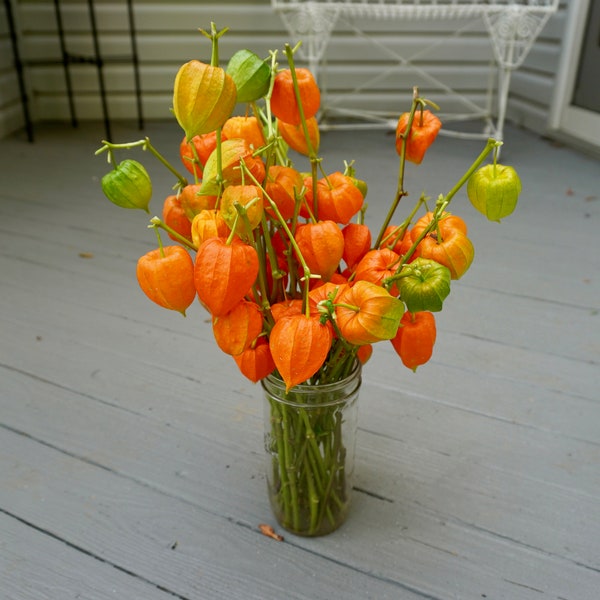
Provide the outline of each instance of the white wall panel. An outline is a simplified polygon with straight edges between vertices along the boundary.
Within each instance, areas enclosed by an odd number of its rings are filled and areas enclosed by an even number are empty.
[[[193,58],[209,60],[210,44],[196,29],[209,27],[212,19],[219,28],[230,27],[220,44],[221,60],[226,61],[238,48],[247,47],[265,57],[272,48],[282,48],[289,37],[278,16],[273,13],[269,0],[205,2],[193,1],[160,2],[151,0],[138,0],[134,3],[141,71],[144,118],[149,119],[168,119],[173,78],[180,63]],[[39,0],[13,0],[17,16],[20,45],[25,60],[29,63],[26,73],[32,115],[35,121],[63,119],[69,116],[53,4]],[[513,75],[508,117],[542,132],[545,128],[553,82],[561,51],[560,40],[564,22],[562,9],[549,23],[520,70]],[[419,57],[416,64],[447,85],[459,90],[477,104],[485,103],[492,49],[483,23],[474,21],[465,36],[449,38],[432,50]],[[343,22],[334,32],[327,53],[326,86],[332,94],[344,93],[394,63],[376,45],[353,34],[348,24]],[[361,25],[371,37],[391,51],[409,57],[420,52],[429,44],[453,34],[457,21],[404,19],[400,20],[362,20]],[[412,86],[419,85],[427,96],[440,101],[445,111],[456,109],[456,101],[435,88],[428,94],[427,82],[404,66],[395,69],[348,101],[351,107],[394,111],[401,101],[409,97]],[[9,84],[0,86],[0,137],[23,125],[7,26],[4,19],[0,21],[0,80]],[[97,0],[97,16],[102,52],[108,57],[128,54],[130,50],[125,2]],[[105,71],[110,116],[115,119],[136,118],[134,79],[131,66],[126,64],[106,64]],[[61,0],[69,52],[90,54],[92,50],[86,0]],[[95,66],[75,65],[72,70],[77,116],[82,119],[100,119],[101,115]],[[39,65],[48,59],[55,60],[55,64]]]

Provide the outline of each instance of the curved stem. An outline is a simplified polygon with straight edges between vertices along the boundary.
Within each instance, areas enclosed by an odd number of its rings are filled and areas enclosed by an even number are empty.
[[[166,257],[165,256],[164,248],[160,234],[158,230],[158,226],[156,225],[149,225],[151,226],[148,226],[153,228],[155,232],[157,237],[158,245],[160,252],[162,258]]]
[[[404,181],[406,158],[406,140],[410,134],[416,110],[418,106],[422,106],[424,101],[418,96],[418,87],[413,87],[413,99],[405,131],[400,136],[404,142],[401,147],[397,188],[395,196],[382,225],[375,243],[374,248],[379,248],[385,231],[391,221],[396,210],[402,198],[408,194],[404,189]]]
[[[410,248],[402,258],[399,263],[398,272],[401,270],[406,262],[414,252],[418,245],[425,237],[425,236],[438,227],[439,220],[455,195],[468,180],[481,164],[492,150],[502,145],[502,143],[492,138],[489,138],[484,148],[480,154],[469,168],[451,189],[446,196],[440,195],[436,204],[432,219],[426,228],[425,228],[413,243]]]
[[[96,151],[94,155],[98,155],[105,151],[109,151],[111,157],[114,149],[130,149],[140,147],[145,151],[147,150],[165,166],[178,180],[180,186],[184,187],[188,184],[187,179],[174,168],[165,157],[161,155],[151,143],[149,137],[144,138],[144,139],[133,142],[123,143],[113,143],[103,140],[102,142],[103,146]]]
[[[164,222],[158,217],[154,216],[150,221],[151,224],[147,227],[154,228],[158,232],[158,228],[165,230],[169,234],[173,236],[183,245],[187,247],[192,250],[197,251],[198,248],[191,242],[186,238],[173,229]]]

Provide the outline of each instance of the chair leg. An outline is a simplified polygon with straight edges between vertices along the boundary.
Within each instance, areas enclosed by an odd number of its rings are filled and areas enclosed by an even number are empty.
[[[72,126],[77,128],[78,124],[76,113],[74,99],[74,95],[70,73],[69,65],[70,61],[69,55],[66,47],[65,36],[59,0],[54,0],[56,20],[63,66],[65,81],[67,92],[69,108]]]
[[[98,81],[102,107],[104,124],[107,140],[110,140],[112,136],[109,116],[106,89],[104,79],[104,74],[103,69],[104,65],[100,50],[98,32],[95,14],[94,4],[93,0],[88,0],[88,4],[94,49],[94,56],[97,69]]]
[[[134,17],[133,4],[132,0],[127,0],[131,44],[132,60],[134,73],[136,101],[138,120],[138,126],[140,130],[144,128],[144,123],[142,107],[142,102],[141,87],[139,67],[139,58],[137,48],[136,33]]]
[[[29,99],[26,88],[24,77],[24,70],[19,51],[15,23],[10,0],[5,0],[6,13],[9,26],[10,35],[13,53],[15,69],[17,73],[18,82],[22,108],[28,140],[30,142],[34,142],[33,129],[29,108]]]

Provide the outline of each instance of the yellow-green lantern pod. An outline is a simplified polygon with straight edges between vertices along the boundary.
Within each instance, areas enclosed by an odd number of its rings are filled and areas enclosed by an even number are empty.
[[[173,111],[178,122],[185,132],[187,140],[191,140],[194,136],[209,133],[222,126],[225,121],[231,116],[236,103],[237,93],[234,81],[222,68],[209,65],[197,60],[191,60],[180,67],[175,79],[173,99]]]
[[[468,182],[467,189],[468,197],[475,208],[490,220],[497,221],[511,214],[515,209],[522,186],[519,176],[513,167],[497,164],[489,164],[482,167],[472,175]]]
[[[117,167],[102,177],[101,184],[103,192],[110,201],[123,208],[149,210],[148,208],[152,195],[152,185],[151,180],[146,170],[141,163],[131,159],[125,159]]]

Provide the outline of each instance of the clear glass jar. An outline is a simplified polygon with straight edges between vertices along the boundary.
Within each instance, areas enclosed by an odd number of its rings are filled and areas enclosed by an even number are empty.
[[[348,513],[352,488],[359,391],[361,384],[361,365],[357,362],[349,376],[335,383],[314,385],[299,384],[286,393],[284,381],[271,375],[261,381],[264,392],[265,446],[267,454],[267,484],[272,509],[280,525],[292,533],[307,536],[325,535],[337,529],[344,521]]]

